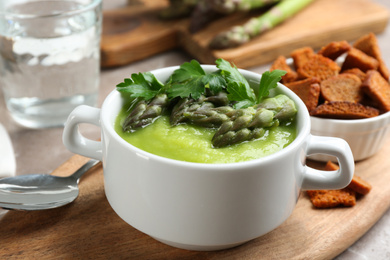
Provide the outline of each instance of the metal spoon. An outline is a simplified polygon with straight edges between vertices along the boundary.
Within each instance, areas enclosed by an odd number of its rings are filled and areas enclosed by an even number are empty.
[[[0,207],[11,210],[41,210],[55,208],[68,204],[75,200],[79,193],[78,182],[82,175],[99,162],[98,160],[91,159],[74,173],[67,177],[60,177],[47,174],[32,174],[22,175],[0,179]]]

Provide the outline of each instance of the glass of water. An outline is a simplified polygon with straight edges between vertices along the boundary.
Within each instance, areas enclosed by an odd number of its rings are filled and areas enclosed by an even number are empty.
[[[83,104],[95,106],[97,102],[99,85],[100,67],[100,47],[102,16],[102,0],[0,0],[0,83],[8,110],[15,121],[24,126],[32,128],[40,128],[62,126],[65,122],[70,112],[77,106]]]

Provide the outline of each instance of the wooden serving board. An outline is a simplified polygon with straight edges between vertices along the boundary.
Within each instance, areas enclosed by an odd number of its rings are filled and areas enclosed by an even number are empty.
[[[64,207],[50,210],[30,212],[20,211],[9,211],[0,221],[0,259],[136,259],[192,259],[331,259],[345,250],[366,232],[386,211],[390,206],[390,162],[387,157],[390,152],[390,138],[379,153],[368,159],[357,163],[355,174],[363,178],[372,184],[373,188],[369,194],[359,199],[356,205],[352,208],[314,209],[303,191],[292,214],[283,224],[273,231],[238,247],[226,250],[211,252],[201,252],[178,249],[161,243],[133,228],[118,217],[111,208],[105,196],[103,181],[103,172],[100,164],[91,169],[80,181],[80,194],[76,201]],[[66,177],[89,159],[79,156],[75,156],[59,167],[53,174]],[[311,162],[311,165],[319,166],[319,163]]]
[[[310,46],[314,48],[318,48],[332,41],[346,40],[352,41],[369,32],[378,34],[384,30],[389,20],[389,10],[369,0],[316,0],[300,12],[275,28],[259,36],[248,43],[239,47],[225,50],[213,50],[208,47],[210,40],[219,32],[224,31],[235,25],[243,24],[251,17],[260,15],[265,10],[231,15],[215,21],[199,32],[192,34],[188,31],[189,19],[184,19],[165,21],[158,18],[159,11],[167,5],[168,1],[143,0],[143,5],[134,5],[115,10],[109,10],[104,13],[103,24],[103,33],[101,47],[101,57],[102,67],[111,67],[123,65],[175,48],[181,48],[188,52],[192,57],[204,64],[213,64],[217,58],[223,58],[235,63],[239,68],[245,68],[266,63],[273,60],[279,55],[288,55],[292,50],[304,46]]]

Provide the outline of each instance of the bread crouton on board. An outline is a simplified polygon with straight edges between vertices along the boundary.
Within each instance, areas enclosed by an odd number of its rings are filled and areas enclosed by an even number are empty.
[[[332,208],[340,206],[349,207],[356,205],[356,196],[355,192],[349,189],[343,189],[339,190],[308,190],[307,193],[313,205],[317,208]]]
[[[358,176],[354,175],[352,180],[350,184],[346,188],[337,190],[308,190],[307,192],[308,196],[314,207],[319,208],[330,208],[342,206],[349,207],[356,205],[356,194],[364,195],[368,194],[372,187],[370,184]],[[330,161],[329,160],[323,170],[329,171],[333,171],[340,169],[338,165]]]
[[[365,195],[369,193],[369,192],[372,188],[371,184],[361,178],[361,177],[354,175],[350,183],[347,187],[348,188],[353,190],[358,193],[362,195]],[[331,161],[328,161],[324,169],[324,170],[331,171],[338,170],[339,168],[339,166]]]

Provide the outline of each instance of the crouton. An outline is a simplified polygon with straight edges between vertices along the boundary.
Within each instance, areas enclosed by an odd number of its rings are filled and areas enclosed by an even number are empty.
[[[340,71],[340,67],[337,64],[337,63],[330,59],[318,54],[314,54],[300,67],[297,70],[297,71],[299,78],[308,78],[315,77],[319,79],[321,81],[333,76],[338,75]]]
[[[319,81],[315,78],[309,78],[307,79],[301,80],[284,84],[291,90],[300,97],[300,98],[305,104],[309,112],[317,107],[320,94],[320,88]]]
[[[377,101],[379,108],[383,110],[384,111],[390,111],[390,86],[389,82],[384,79],[378,71],[374,70],[371,70],[366,73],[366,78],[363,82],[361,87],[362,89],[372,100]]]
[[[372,188],[371,184],[368,183],[358,176],[354,176],[351,182],[348,186],[348,188],[362,195],[365,195],[369,193]]]
[[[347,188],[352,190],[359,194],[364,195],[368,194],[372,188],[371,184],[361,178],[361,177],[354,175],[352,180],[348,186],[347,187]],[[331,161],[328,161],[324,169],[325,170],[329,171],[338,170],[339,168],[339,166]]]
[[[315,109],[310,112],[310,115],[324,118],[343,119],[358,119],[374,117],[379,115],[379,110],[372,107],[361,105],[363,104],[353,102],[343,101],[331,101],[320,105]]]
[[[379,63],[378,70],[381,74],[386,80],[389,80],[390,74],[389,70],[383,60],[381,52],[375,34],[371,33],[365,35],[357,40],[356,41],[353,46],[355,48],[360,50],[366,54],[376,59]]]
[[[304,65],[311,56],[315,55],[315,54],[314,50],[310,47],[305,47],[297,49],[290,53],[290,55],[293,59],[294,66],[296,70]]]
[[[290,66],[287,64],[286,59],[284,56],[279,56],[273,63],[271,66],[270,71],[276,70],[283,70],[287,72],[282,78],[281,82],[284,83],[292,82],[293,81],[297,80],[298,76],[296,72],[292,70]]]
[[[351,207],[356,205],[356,196],[355,192],[347,188],[339,190],[308,190],[307,193],[313,205],[317,208],[332,208],[340,206]]]
[[[342,66],[342,70],[345,70],[353,68],[358,68],[364,72],[368,71],[369,70],[375,70],[379,67],[379,63],[376,59],[353,47],[348,51],[348,54],[345,59]]]
[[[321,48],[318,52],[318,54],[320,54],[333,60],[335,60],[340,56],[345,53],[351,48],[350,44],[346,41],[340,41],[338,42],[332,42]]]
[[[334,171],[339,169],[339,166],[331,161],[327,161],[327,162],[324,168],[325,171]]]
[[[341,101],[360,102],[363,98],[363,93],[360,87],[362,82],[358,76],[351,74],[339,74],[339,75],[331,77],[325,80],[321,81],[320,85],[321,87],[321,93],[323,98],[327,101]]]
[[[366,76],[366,74],[358,68],[351,68],[353,69],[349,69],[341,72],[343,73],[341,74],[348,74],[346,73],[353,74],[359,77],[362,82],[363,82]]]

